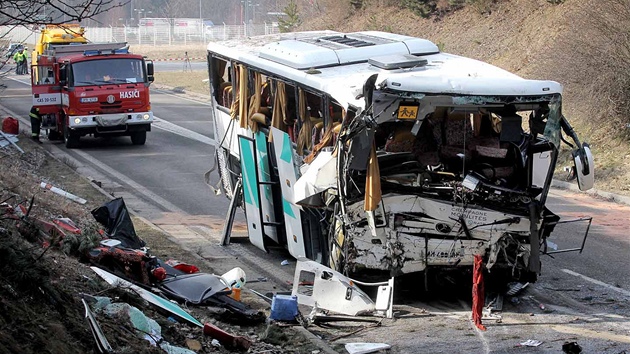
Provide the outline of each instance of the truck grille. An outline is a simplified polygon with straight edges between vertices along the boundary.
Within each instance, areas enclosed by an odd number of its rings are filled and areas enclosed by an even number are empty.
[[[106,102],[100,102],[100,107],[103,112],[111,112],[120,110],[122,107],[122,101],[116,101],[112,103],[111,104]]]

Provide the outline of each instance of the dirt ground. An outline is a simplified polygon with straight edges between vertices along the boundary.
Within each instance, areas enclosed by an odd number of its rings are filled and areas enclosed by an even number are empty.
[[[110,199],[62,161],[55,160],[43,149],[22,134],[18,145],[26,152],[22,154],[10,146],[0,149],[0,202],[6,203],[0,210],[0,353],[94,353],[94,338],[84,317],[85,311],[79,294],[84,294],[110,297],[115,302],[125,302],[136,307],[161,326],[163,340],[175,346],[194,349],[198,353],[231,352],[224,347],[213,347],[211,337],[203,335],[200,328],[169,320],[167,315],[158,312],[134,294],[119,288],[113,288],[100,279],[80,258],[101,237],[96,231],[103,227],[96,223],[90,212]],[[221,309],[187,306],[190,313],[202,323],[210,322],[231,333],[245,336],[253,341],[250,353],[310,353],[318,349],[295,329],[261,324],[237,323],[222,315]],[[195,254],[183,250],[159,230],[134,217],[133,221],[136,233],[150,248],[150,253],[161,259],[174,259],[198,266],[202,272],[212,273],[212,267]],[[134,331],[128,318],[110,318],[96,311],[96,317],[107,339],[117,353],[161,353],[165,351],[152,346]],[[34,218],[50,221],[57,217],[71,218],[82,230],[82,236],[48,239],[50,246],[42,243],[43,238],[33,222]],[[42,180],[87,200],[84,206],[40,187]],[[269,313],[269,304],[244,292],[241,301],[255,309]],[[9,208],[21,204],[27,208],[32,200],[32,206],[27,218],[13,219]]]

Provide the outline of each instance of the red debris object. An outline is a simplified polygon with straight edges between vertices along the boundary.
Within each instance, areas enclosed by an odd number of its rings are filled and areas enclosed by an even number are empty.
[[[209,323],[205,323],[203,330],[204,334],[218,340],[224,346],[238,349],[242,350],[247,351],[252,344],[250,340],[244,337],[232,335],[213,325]]]
[[[71,219],[67,218],[58,218],[53,220],[53,223],[58,226],[65,231],[67,231],[74,234],[81,234],[81,231]]]
[[[170,259],[165,262],[165,263],[170,266],[185,273],[190,274],[196,273],[200,271],[199,268],[194,265],[187,264],[176,260]]]
[[[162,267],[157,267],[152,270],[152,274],[155,279],[159,281],[164,281],[162,280],[166,279],[166,270]]]
[[[3,119],[2,124],[2,131],[5,133],[9,134],[18,135],[19,131],[19,121],[16,119],[12,117],[7,117]]]
[[[473,321],[477,328],[484,331],[487,329],[482,323],[482,313],[485,300],[483,274],[483,263],[481,255],[474,255],[473,276],[472,301],[472,315]]]

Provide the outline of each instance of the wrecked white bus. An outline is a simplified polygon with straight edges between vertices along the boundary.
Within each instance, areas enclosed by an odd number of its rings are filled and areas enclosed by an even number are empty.
[[[594,163],[588,144],[581,143],[562,113],[562,86],[554,81],[527,80],[483,62],[441,52],[435,44],[424,39],[381,32],[342,33],[327,31],[292,33],[208,44],[208,63],[220,190],[232,200],[223,235],[226,243],[236,206],[244,207],[250,242],[264,251],[271,242],[285,246],[293,257],[306,257],[346,274],[391,276],[417,272],[424,273],[471,269],[474,255],[481,255],[492,279],[503,283],[514,280],[534,281],[540,273],[540,254],[582,250],[588,233],[588,227],[578,248],[552,251],[546,249],[546,240],[560,219],[545,207],[562,140],[571,146],[580,189],[592,188]],[[572,145],[562,137],[563,132],[574,141]]]

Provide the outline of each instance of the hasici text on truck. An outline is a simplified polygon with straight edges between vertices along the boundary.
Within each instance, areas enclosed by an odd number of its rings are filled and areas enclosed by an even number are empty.
[[[145,145],[147,132],[151,130],[153,119],[150,103],[149,86],[153,80],[153,63],[144,59],[141,55],[131,54],[124,43],[89,43],[71,45],[67,44],[49,45],[47,50],[37,57],[36,63],[32,69],[32,84],[33,106],[37,107],[42,118],[42,129],[46,129],[50,140],[63,139],[67,148],[74,148],[79,146],[80,137],[90,134],[94,136],[130,136],[134,145]]]
[[[591,218],[563,221],[545,206],[564,133],[573,141],[572,148],[579,188],[586,190],[593,186],[594,165],[589,146],[581,143],[562,112],[562,86],[554,81],[527,80],[483,62],[441,52],[435,44],[423,39],[381,32],[342,33],[327,31],[284,34],[208,45],[208,53],[216,143],[217,165],[222,192],[244,207],[250,241],[263,250],[272,242],[285,246],[293,256],[310,258],[353,277],[419,275],[419,283],[449,274],[470,274],[475,256],[481,256],[491,284],[502,286],[512,280],[535,281],[541,270],[541,255],[583,250]],[[551,249],[549,238],[562,223],[577,222],[585,231]],[[234,210],[229,211],[227,221],[233,221]]]

